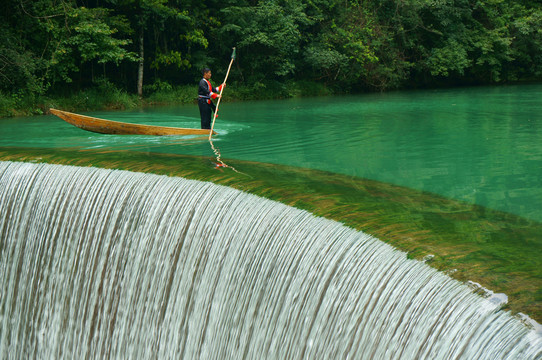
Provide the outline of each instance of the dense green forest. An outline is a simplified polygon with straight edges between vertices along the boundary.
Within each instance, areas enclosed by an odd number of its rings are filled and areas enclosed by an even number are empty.
[[[0,117],[9,114],[5,109],[34,107],[45,99],[97,95],[135,99],[151,98],[157,92],[169,92],[180,98],[191,98],[190,90],[178,92],[179,88],[191,89],[200,77],[200,69],[206,65],[212,67],[215,82],[221,81],[225,73],[233,46],[237,47],[237,60],[232,68],[231,83],[244,90],[236,95],[241,97],[289,96],[324,91],[335,92],[381,91],[403,88],[499,83],[542,79],[542,3],[537,0],[278,0],[245,1],[213,0],[200,1],[160,0],[2,0],[0,7],[0,100]]]

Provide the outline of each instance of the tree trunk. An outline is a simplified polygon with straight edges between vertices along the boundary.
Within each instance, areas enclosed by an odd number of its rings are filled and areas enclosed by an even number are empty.
[[[139,38],[139,42],[140,54],[138,72],[137,91],[139,98],[142,98],[143,90],[143,84],[144,62],[144,30],[142,26],[141,28]]]

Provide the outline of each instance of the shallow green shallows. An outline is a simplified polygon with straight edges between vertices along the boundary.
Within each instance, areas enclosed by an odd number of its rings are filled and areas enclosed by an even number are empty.
[[[214,181],[283,202],[341,222],[374,235],[419,258],[434,253],[433,266],[450,271],[455,278],[478,282],[492,290],[507,293],[511,310],[521,311],[541,321],[542,275],[542,85],[527,85],[410,92],[243,103],[228,103],[226,91],[215,128],[219,133],[211,144],[204,138],[103,135],[85,132],[52,116],[0,119],[0,160],[39,161],[144,171]],[[119,121],[183,127],[199,127],[197,105],[172,108],[159,108],[128,112],[101,112],[88,115]],[[213,146],[225,162],[236,169],[214,166],[217,161]]]

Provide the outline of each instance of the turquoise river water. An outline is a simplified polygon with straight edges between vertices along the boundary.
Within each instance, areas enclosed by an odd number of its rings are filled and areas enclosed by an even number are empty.
[[[542,85],[467,88],[443,90],[398,92],[378,94],[235,103],[228,102],[226,90],[215,128],[220,134],[214,137],[213,145],[219,149],[223,159],[236,159],[287,165],[323,170],[385,182],[438,194],[446,197],[516,214],[532,220],[542,221],[542,89]],[[206,137],[173,137],[105,135],[83,131],[53,116],[37,116],[31,118],[0,119],[0,146],[120,150],[213,156],[213,151]],[[176,107],[159,107],[135,111],[84,113],[88,115],[114,120],[137,123],[183,127],[199,127],[199,114],[196,104]]]

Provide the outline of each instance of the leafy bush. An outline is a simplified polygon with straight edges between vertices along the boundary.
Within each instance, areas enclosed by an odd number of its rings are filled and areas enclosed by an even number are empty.
[[[163,81],[159,79],[156,79],[154,83],[151,85],[145,85],[143,86],[143,90],[145,94],[152,94],[156,92],[165,92],[173,90],[173,86],[166,81]]]
[[[168,87],[163,86],[164,83],[161,83],[160,87],[146,98],[146,102],[152,105],[184,104],[193,103],[197,98],[197,85],[186,85],[182,86],[174,87],[166,83]]]
[[[0,117],[9,117],[14,115],[15,103],[12,98],[8,96],[1,92],[0,93]]]

